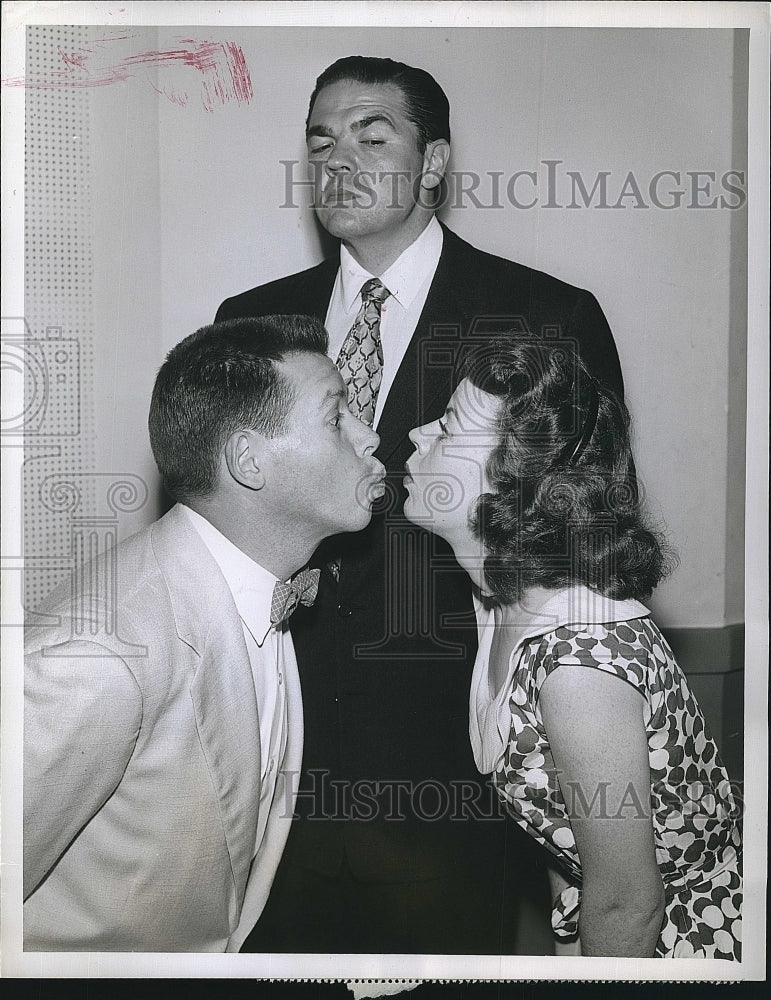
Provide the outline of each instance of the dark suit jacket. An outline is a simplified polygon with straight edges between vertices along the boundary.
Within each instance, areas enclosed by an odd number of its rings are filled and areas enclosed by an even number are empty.
[[[389,393],[377,430],[382,440],[377,454],[389,471],[389,491],[365,532],[336,538],[332,545],[343,554],[338,587],[325,575],[316,606],[294,616],[292,629],[302,681],[306,731],[298,811],[308,822],[295,823],[284,858],[321,872],[337,872],[344,853],[357,878],[383,882],[419,880],[444,874],[480,855],[489,861],[502,847],[502,815],[474,767],[468,736],[468,696],[477,638],[469,581],[442,540],[408,523],[402,514],[404,462],[413,450],[407,431],[440,416],[452,391],[458,362],[469,346],[508,330],[521,337],[570,338],[596,376],[620,392],[622,380],[616,347],[604,315],[593,296],[543,273],[477,250],[445,228],[442,254],[417,328]],[[217,320],[258,315],[303,313],[325,318],[339,262],[329,261],[226,300],[217,312]],[[480,823],[479,814],[493,812],[498,819]],[[331,815],[348,822],[323,821]]]

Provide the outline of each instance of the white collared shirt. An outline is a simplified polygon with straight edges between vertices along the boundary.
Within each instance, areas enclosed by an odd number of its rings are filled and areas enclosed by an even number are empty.
[[[255,848],[256,855],[262,841],[286,747],[287,731],[287,710],[284,674],[287,669],[297,669],[291,635],[286,629],[277,631],[271,627],[270,616],[273,591],[278,579],[239,549],[205,518],[184,505],[180,505],[221,570],[232,596],[241,621],[254,682],[260,730],[261,787]]]
[[[384,361],[383,375],[375,412],[374,424],[376,428],[390,389],[419,320],[439,261],[443,244],[443,232],[435,216],[420,235],[379,278],[391,294],[383,304],[381,312],[381,339]],[[334,362],[361,306],[360,294],[363,283],[374,276],[360,265],[341,243],[340,264],[326,316],[325,325],[329,334],[329,356]]]

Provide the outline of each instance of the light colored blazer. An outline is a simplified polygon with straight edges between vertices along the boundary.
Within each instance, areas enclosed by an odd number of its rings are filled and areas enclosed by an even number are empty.
[[[286,751],[262,845],[254,862],[261,771],[258,710],[250,664],[236,607],[219,568],[182,511],[175,507],[165,517],[116,547],[117,636],[106,633],[105,602],[94,582],[109,569],[104,557],[84,577],[83,595],[91,609],[83,637],[75,637],[69,586],[40,610],[60,615],[60,624],[29,629],[25,673],[24,830],[24,950],[236,952],[262,912],[289,831],[302,755],[303,724],[300,686],[295,664],[286,664],[288,727]]]

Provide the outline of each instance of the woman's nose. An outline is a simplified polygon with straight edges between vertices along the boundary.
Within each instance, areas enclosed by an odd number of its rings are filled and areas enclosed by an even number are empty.
[[[409,439],[417,449],[419,446],[420,435],[423,428],[417,427],[410,430],[408,435]]]

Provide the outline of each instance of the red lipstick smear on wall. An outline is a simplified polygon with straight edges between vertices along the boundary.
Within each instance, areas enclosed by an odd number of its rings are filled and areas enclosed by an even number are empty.
[[[204,110],[212,113],[216,106],[229,103],[248,104],[253,96],[252,81],[243,51],[237,43],[190,39],[178,39],[175,49],[136,51],[136,36],[124,35],[96,41],[90,46],[67,52],[59,48],[59,58],[63,68],[25,78],[12,78],[2,81],[5,85],[48,89],[64,87],[77,88],[106,86],[134,78],[144,78],[158,92],[180,106],[187,106],[197,90]],[[149,73],[143,73],[143,67],[156,67],[157,84]]]

